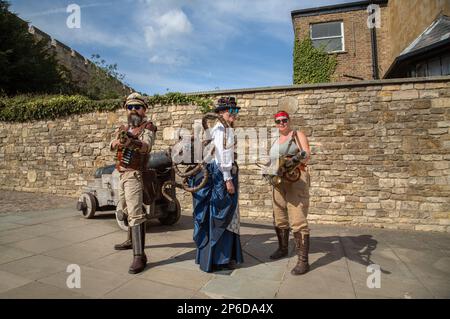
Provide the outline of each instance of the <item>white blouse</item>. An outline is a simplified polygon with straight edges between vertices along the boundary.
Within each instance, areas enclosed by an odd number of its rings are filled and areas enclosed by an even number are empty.
[[[215,156],[214,160],[223,174],[224,181],[231,180],[232,178],[231,173],[232,165],[234,161],[234,132],[233,128],[227,128],[227,138],[226,149],[223,148],[223,141],[225,129],[222,123],[218,122],[212,129],[211,132],[212,142],[214,143],[215,151]]]

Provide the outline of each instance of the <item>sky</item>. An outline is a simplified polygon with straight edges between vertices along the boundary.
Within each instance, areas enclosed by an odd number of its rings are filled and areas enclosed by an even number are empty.
[[[22,18],[88,58],[93,54],[99,54],[109,64],[117,63],[119,72],[125,75],[124,81],[137,91],[151,95],[169,92],[190,92],[286,85],[292,84],[292,53],[294,37],[290,11],[299,9],[350,2],[345,0],[175,0],[38,0],[10,0],[10,9]],[[70,4],[78,4],[81,13],[80,28],[69,28],[66,23],[72,12],[66,12]]]

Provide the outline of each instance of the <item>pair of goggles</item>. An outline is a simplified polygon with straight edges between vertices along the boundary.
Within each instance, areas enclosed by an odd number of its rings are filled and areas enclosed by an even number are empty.
[[[128,111],[129,109],[130,111],[134,109],[135,110],[139,110],[143,107],[140,105],[128,105],[127,107]]]
[[[288,123],[289,119],[282,119],[278,120],[275,120],[275,123],[278,124],[284,123],[284,124]]]
[[[236,114],[236,116],[239,112],[239,109],[235,108],[229,108],[228,111],[231,115]]]

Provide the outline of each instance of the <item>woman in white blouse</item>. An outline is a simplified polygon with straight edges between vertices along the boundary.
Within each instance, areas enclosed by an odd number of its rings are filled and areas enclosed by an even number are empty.
[[[219,98],[215,112],[221,116],[229,127],[225,127],[219,120],[210,132],[214,149],[214,157],[207,165],[209,176],[207,184],[193,195],[194,219],[194,240],[197,246],[196,263],[200,265],[200,269],[206,272],[230,268],[235,264],[243,263],[243,257],[239,232],[238,178],[238,168],[235,162],[234,152],[235,148],[233,127],[240,108],[233,97]],[[198,185],[204,176],[200,173],[191,178],[191,185]]]

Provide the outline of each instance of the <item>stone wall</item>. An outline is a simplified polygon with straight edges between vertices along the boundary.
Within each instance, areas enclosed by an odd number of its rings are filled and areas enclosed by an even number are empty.
[[[311,172],[312,176],[310,222],[335,223],[415,230],[450,231],[450,76],[430,79],[387,80],[353,83],[295,86],[213,92],[209,92],[212,96],[227,94],[236,96],[241,109],[237,127],[262,129],[273,126],[272,114],[282,109],[291,112],[293,125],[308,134],[312,148]],[[113,155],[107,150],[111,133],[119,121],[125,120],[124,110],[115,112],[79,115],[53,121],[41,121],[30,123],[0,123],[0,189],[50,193],[77,196],[92,177],[95,168],[113,162]],[[255,164],[241,164],[240,208],[242,216],[254,218],[272,218],[270,188],[261,177]],[[200,119],[202,115],[195,106],[180,105],[176,106],[157,106],[150,116],[159,128],[155,149],[164,149],[175,142],[173,130],[180,127],[191,129],[195,119]],[[180,193],[183,209],[191,209],[191,195]]]
[[[91,61],[80,54],[80,53],[61,42],[53,38],[49,35],[36,27],[29,25],[29,33],[33,35],[37,41],[42,40],[46,42],[48,47],[55,53],[58,63],[62,65],[69,70],[73,81],[78,87],[83,89],[86,88],[89,83],[91,75],[95,73],[97,66]],[[109,85],[113,85],[114,90],[120,94],[125,96],[134,91],[133,89],[114,78]]]

